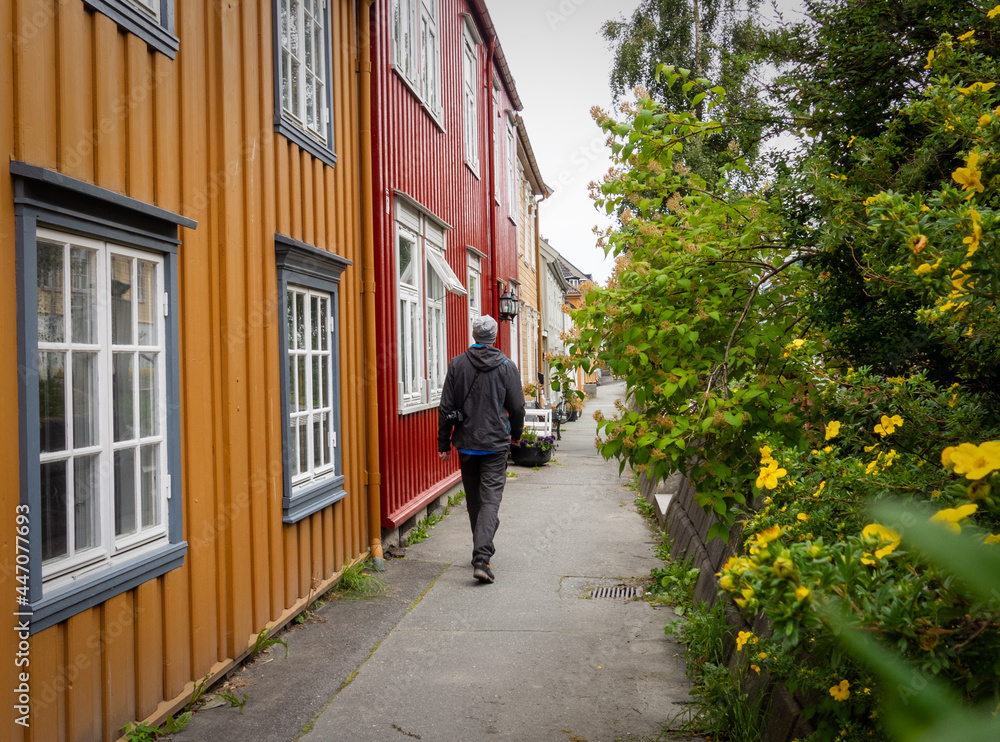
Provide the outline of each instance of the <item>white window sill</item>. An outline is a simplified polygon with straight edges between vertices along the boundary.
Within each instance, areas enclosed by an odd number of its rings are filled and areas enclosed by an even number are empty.
[[[407,406],[399,409],[397,415],[402,416],[425,411],[432,409],[437,409],[439,406],[439,401],[423,403],[417,405]]]

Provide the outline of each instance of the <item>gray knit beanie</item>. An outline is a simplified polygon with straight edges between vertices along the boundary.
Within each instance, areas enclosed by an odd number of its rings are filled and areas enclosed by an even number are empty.
[[[498,330],[498,325],[495,319],[488,315],[483,315],[474,320],[472,329],[475,342],[486,345],[491,345],[495,343]]]

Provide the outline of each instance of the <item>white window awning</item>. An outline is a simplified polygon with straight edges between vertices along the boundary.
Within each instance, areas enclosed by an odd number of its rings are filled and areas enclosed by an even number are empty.
[[[439,253],[436,250],[430,249],[427,252],[428,262],[445,286],[446,290],[459,295],[467,295],[467,291],[458,277],[448,264],[443,254]]]

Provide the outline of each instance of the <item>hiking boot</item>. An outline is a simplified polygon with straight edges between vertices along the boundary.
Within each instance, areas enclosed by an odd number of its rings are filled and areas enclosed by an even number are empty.
[[[489,564],[479,562],[474,564],[473,577],[483,583],[493,583],[495,579],[494,575],[490,568]]]

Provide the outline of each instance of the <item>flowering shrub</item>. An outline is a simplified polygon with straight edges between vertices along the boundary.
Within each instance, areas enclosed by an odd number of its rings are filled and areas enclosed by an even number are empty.
[[[536,448],[542,452],[557,448],[556,440],[554,436],[538,435],[536,430],[529,428],[525,428],[518,444],[525,447],[531,447]]]
[[[737,158],[716,183],[706,183],[677,159],[685,141],[726,129],[728,123],[670,111],[643,94],[615,114],[594,112],[613,145],[614,167],[593,192],[599,206],[620,216],[621,226],[601,236],[601,244],[619,258],[608,286],[587,292],[567,363],[605,363],[628,384],[630,403],[598,422],[600,452],[661,479],[678,470],[694,480],[699,501],[720,520],[707,535],[725,538],[732,524],[743,523],[742,549],[719,571],[720,586],[748,616],[762,612],[770,621],[773,637],[736,636],[750,672],[768,675],[802,692],[822,740],[886,738],[880,700],[915,698],[929,678],[948,682],[964,702],[1000,706],[1000,610],[996,597],[958,590],[952,575],[907,546],[907,533],[925,527],[974,539],[984,549],[1000,549],[1000,313],[1000,86],[1000,63],[976,50],[976,33],[964,28],[928,53],[926,87],[873,139],[856,136],[828,146],[838,157],[800,162],[795,184],[757,191]],[[845,605],[863,631],[907,659],[914,681],[881,691],[871,670],[844,653],[832,606]],[[710,112],[726,92],[683,71],[664,68],[661,72]],[[920,521],[873,518],[871,507],[891,498],[933,507]],[[806,196],[805,216],[794,224],[782,200],[789,191]],[[883,320],[906,336],[872,334],[873,320]],[[981,15],[1000,29],[1000,6]],[[871,358],[873,365],[851,369],[857,358]]]

